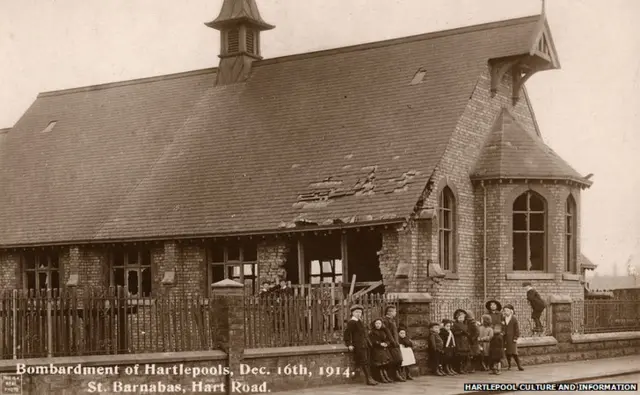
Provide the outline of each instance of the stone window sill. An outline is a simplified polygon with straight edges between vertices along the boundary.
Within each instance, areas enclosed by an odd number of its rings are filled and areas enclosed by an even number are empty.
[[[572,281],[580,281],[581,279],[581,275],[572,273],[563,273],[563,280]]]
[[[458,273],[448,271],[446,272],[445,273],[445,279],[458,280],[460,278]]]
[[[555,280],[555,273],[536,272],[514,271],[506,274],[506,279],[509,280]]]

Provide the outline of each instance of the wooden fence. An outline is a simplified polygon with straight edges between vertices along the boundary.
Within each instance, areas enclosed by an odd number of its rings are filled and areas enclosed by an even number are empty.
[[[0,357],[4,359],[152,352],[191,351],[217,349],[220,339],[215,300],[194,295],[160,296],[153,299],[140,298],[124,294],[122,290],[106,289],[30,291],[5,291],[0,293]]]
[[[589,299],[582,301],[576,301],[572,303],[572,320],[574,333],[602,333],[611,332],[640,331],[640,301],[634,298],[625,299],[619,298],[611,298],[607,299]]]
[[[293,293],[288,295],[268,294],[264,296],[245,296],[245,340],[247,348],[301,346],[306,345],[337,344],[342,343],[345,324],[350,317],[350,306],[354,303],[362,304],[364,308],[363,317],[366,327],[374,318],[383,317],[385,306],[390,305],[398,306],[398,300],[382,294],[365,294],[354,300],[345,294],[340,287],[332,287],[328,285],[310,288],[303,293]]]

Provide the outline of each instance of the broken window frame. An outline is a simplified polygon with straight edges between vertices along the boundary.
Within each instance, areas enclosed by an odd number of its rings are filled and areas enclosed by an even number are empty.
[[[251,281],[249,289],[251,294],[256,294],[259,290],[259,274],[257,252],[257,243],[239,243],[235,244],[219,244],[211,246],[207,249],[207,277],[208,291],[211,292],[210,286],[215,282],[222,280],[214,279],[214,267],[223,267],[223,279],[230,279],[241,283],[245,285],[245,290],[247,290],[247,285],[246,280]],[[238,249],[238,259],[229,259],[229,252],[231,248]],[[222,248],[222,260],[215,260],[214,248]],[[254,259],[245,259],[247,248],[255,249]],[[251,274],[247,275],[244,272],[249,268]],[[239,275],[234,274],[237,268]]]
[[[565,254],[565,272],[577,274],[577,240],[576,236],[577,226],[577,205],[575,200],[572,195],[568,195],[566,202],[566,213],[565,236],[566,249]]]
[[[344,263],[342,259],[338,258],[333,258],[329,259],[312,259],[309,263],[309,283],[313,285],[318,285],[326,283],[330,283],[339,284],[343,282],[344,267]],[[314,274],[313,267],[314,269],[314,262],[318,262],[319,272]],[[326,272],[324,269],[324,264],[325,262],[330,264],[331,270]],[[337,262],[338,261],[340,262],[341,270],[339,271],[336,270]],[[331,279],[331,281],[325,282],[325,278]],[[316,282],[314,282],[315,277],[316,278],[320,279]]]
[[[456,269],[455,260],[456,253],[455,249],[456,213],[456,200],[453,191],[447,185],[440,191],[438,202],[438,261],[441,268],[445,271],[454,273]]]
[[[44,252],[27,252],[21,256],[22,278],[23,289],[29,290],[33,289],[38,291],[50,289],[62,289],[61,274],[62,276],[60,257],[58,251],[48,251]],[[29,288],[29,277],[33,276],[33,280],[34,288]],[[42,275],[44,275],[44,284],[42,284]],[[33,261],[32,265],[29,261]]]
[[[117,251],[110,252],[110,271],[109,276],[110,282],[110,286],[115,287],[119,286],[116,281],[116,272],[122,269],[122,286],[126,291],[128,297],[143,298],[151,298],[153,295],[153,260],[150,248],[141,246],[142,247],[135,247],[121,248]],[[134,294],[130,287],[129,272],[135,272],[137,277],[137,286],[138,292]],[[150,277],[148,289],[143,289],[143,274],[147,269]],[[122,264],[117,264],[116,259],[116,254],[122,254]],[[129,263],[133,262],[132,255],[136,258],[135,263]]]
[[[541,195],[533,190],[529,190],[515,197],[512,206],[513,211],[512,216],[512,270],[522,272],[545,272],[547,269],[547,226],[548,222],[547,215],[547,200]],[[531,257],[532,251],[531,242],[532,235],[542,235],[542,250],[538,251],[541,258],[542,264],[540,269],[533,269],[533,265],[531,261]],[[526,244],[525,245],[525,253],[528,260],[525,264],[526,269],[516,268],[516,256],[521,254],[516,254],[516,248],[520,245],[515,242],[516,235],[525,235]],[[542,230],[535,230],[531,229],[531,215],[543,215]],[[525,229],[520,229],[516,230],[516,219],[518,215],[524,215],[526,225]],[[538,199],[542,206],[542,210],[533,210],[531,207],[532,198]],[[526,205],[525,210],[517,210],[516,205],[523,196],[526,200]]]

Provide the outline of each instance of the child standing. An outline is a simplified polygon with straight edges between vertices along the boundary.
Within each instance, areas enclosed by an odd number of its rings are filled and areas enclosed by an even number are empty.
[[[500,327],[503,319],[502,314],[502,307],[500,303],[496,300],[490,300],[486,302],[485,306],[489,315],[491,318],[492,326],[494,330],[498,327]]]
[[[407,332],[404,326],[400,325],[398,334],[399,338],[400,350],[402,354],[402,374],[406,380],[414,380],[410,373],[410,367],[416,364],[415,356],[413,350],[413,343],[409,337],[407,336]]]
[[[402,356],[399,343],[397,325],[396,327],[395,319],[397,312],[395,306],[390,305],[385,308],[385,317],[383,317],[383,327],[387,329],[390,340],[390,344],[388,348],[391,357],[391,361],[388,368],[389,377],[395,381],[406,381],[402,376],[400,372],[402,369]]]
[[[440,336],[442,340],[444,345],[443,352],[443,359],[442,363],[444,368],[443,370],[446,374],[451,375],[455,375],[457,374],[453,368],[454,363],[455,359],[455,353],[456,345],[455,338],[451,330],[453,322],[447,318],[442,321],[442,327],[440,331]]]
[[[479,331],[478,324],[471,312],[467,312],[467,314],[465,322],[466,322],[469,335],[470,353],[470,363],[467,369],[469,373],[474,373],[479,360],[481,360],[480,356],[481,354],[479,342],[478,340],[479,336]]]
[[[481,363],[483,371],[488,371],[491,364],[489,360],[490,350],[490,342],[493,336],[493,333],[491,315],[486,314],[481,317],[482,324],[479,328],[478,342],[479,342],[481,350]]]
[[[500,332],[500,328],[496,328],[490,341],[489,346],[489,360],[492,372],[492,373],[497,375],[501,373],[501,362],[505,356],[504,341],[502,333]]]
[[[470,363],[470,354],[471,350],[470,348],[469,333],[467,324],[465,321],[467,314],[465,310],[459,309],[454,312],[454,323],[452,327],[452,331],[455,339],[455,354],[457,358],[456,364],[457,372],[464,374],[468,373],[468,367]]]
[[[351,311],[352,317],[347,323],[344,334],[344,338],[345,344],[353,354],[355,365],[361,369],[364,375],[366,385],[377,385],[378,383],[372,378],[369,365],[370,361],[369,355],[369,351],[371,344],[367,334],[366,328],[361,320],[362,319],[363,307],[357,304],[351,307]]]
[[[511,368],[511,358],[515,360],[518,370],[523,371],[524,369],[521,365],[518,354],[517,345],[517,341],[520,336],[520,331],[518,321],[514,315],[514,307],[510,304],[504,305],[504,320],[502,324],[504,332],[504,338],[506,355],[509,371]]]
[[[440,324],[436,323],[429,323],[428,350],[428,362],[430,370],[434,375],[441,376],[445,376],[446,374],[443,370],[442,362],[444,350],[444,343],[439,333],[440,331]]]
[[[371,328],[369,334],[369,338],[372,346],[371,351],[371,363],[376,371],[376,373],[379,377],[381,382],[387,383],[394,382],[389,376],[387,371],[392,360],[389,350],[392,341],[388,334],[388,330],[384,328],[382,319],[378,318],[371,323]]]

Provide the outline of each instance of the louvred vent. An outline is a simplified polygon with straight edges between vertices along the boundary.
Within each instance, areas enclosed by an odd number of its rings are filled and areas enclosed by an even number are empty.
[[[255,35],[254,31],[250,30],[247,30],[246,35],[246,42],[247,52],[251,54],[255,54]]]
[[[227,47],[228,53],[234,53],[239,52],[239,30],[237,29],[233,29],[228,32],[228,38]]]

